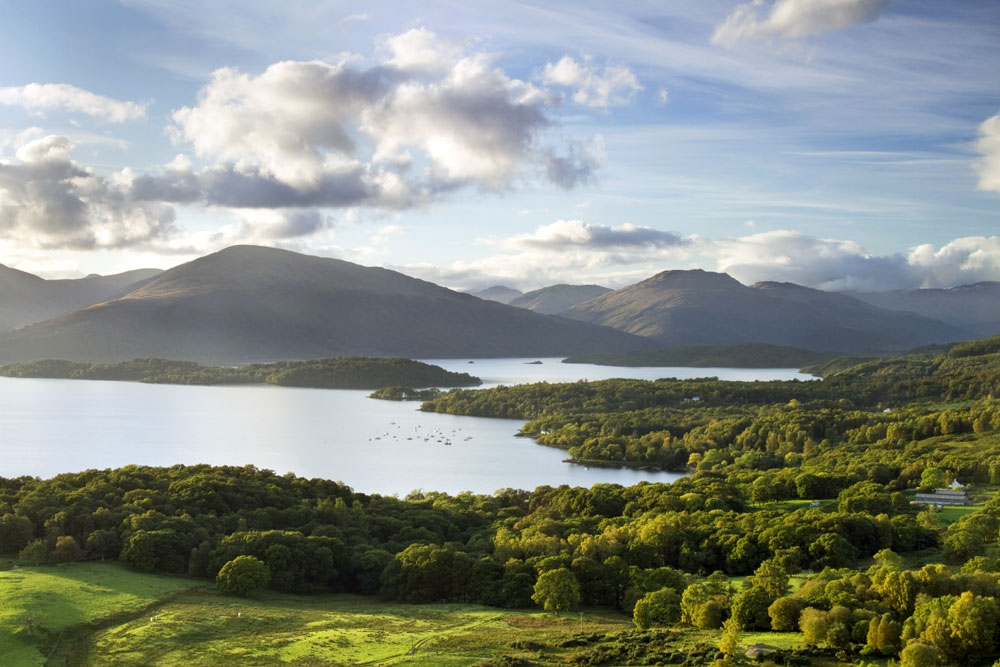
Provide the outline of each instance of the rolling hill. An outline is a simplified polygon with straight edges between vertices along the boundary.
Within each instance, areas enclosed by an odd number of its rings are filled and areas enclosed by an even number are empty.
[[[425,357],[504,356],[557,356],[577,353],[637,349],[649,344],[642,339],[608,328],[547,316],[462,294],[393,271],[264,247],[234,246],[165,271],[130,293],[0,336],[0,362],[56,357],[77,361],[119,361],[141,357],[158,357],[220,363],[316,358],[348,355]]]
[[[94,275],[79,279],[47,280],[35,275],[5,266],[0,263],[0,331],[11,330],[79,309],[104,300],[135,287],[160,273],[159,269],[141,269],[108,276]]]
[[[662,346],[703,345],[752,342],[796,346],[813,350],[834,350],[844,352],[900,350],[926,344],[970,338],[967,332],[934,319],[879,308],[847,295],[825,292],[788,283],[763,282],[747,287],[726,274],[690,269],[686,271],[665,271],[639,283],[578,304],[564,312],[564,316],[591,323],[604,325],[652,339]]]

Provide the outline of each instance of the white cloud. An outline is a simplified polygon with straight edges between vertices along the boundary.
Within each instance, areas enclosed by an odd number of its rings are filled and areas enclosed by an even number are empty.
[[[713,33],[712,42],[729,46],[743,41],[767,41],[779,38],[798,38],[876,20],[890,0],[776,0],[769,6],[762,0],[753,0],[737,7]]]
[[[140,103],[118,100],[93,93],[68,84],[50,84],[32,83],[24,86],[12,87],[0,87],[0,104],[20,107],[37,112],[53,110],[81,113],[118,123],[145,117],[148,103]]]
[[[218,69],[200,93],[197,105],[174,111],[172,132],[175,143],[189,142],[197,156],[216,163],[213,169],[227,173],[230,180],[248,179],[292,191],[300,198],[316,202],[331,199],[322,195],[332,177],[340,182],[344,173],[361,174],[368,190],[375,186],[379,194],[332,198],[353,205],[377,205],[386,200],[407,206],[470,184],[488,190],[505,190],[534,165],[543,164],[550,179],[564,188],[588,182],[602,160],[600,145],[571,149],[561,157],[543,142],[543,133],[554,123],[548,114],[558,98],[535,84],[510,77],[483,53],[465,54],[465,45],[439,38],[424,28],[383,39],[384,63],[360,69],[352,57],[336,63],[287,61],[273,64],[257,77],[231,68]],[[278,205],[297,205],[286,195]]]
[[[975,145],[976,149],[983,157],[974,164],[979,176],[978,189],[1000,192],[1000,112],[982,123],[979,128],[979,137]]]
[[[706,243],[702,253],[715,259],[717,270],[726,272],[747,284],[764,280],[790,282],[825,290],[883,291],[897,289],[942,288],[990,280],[1000,280],[1000,237],[965,237],[956,239],[938,248],[930,244],[919,245],[902,252],[886,255],[876,255],[868,252],[859,244],[851,240],[820,239],[789,230],[778,230],[743,237]]]
[[[543,84],[560,86],[574,89],[572,96],[573,101],[580,105],[598,108],[605,108],[609,106],[628,104],[634,95],[643,89],[635,75],[626,67],[606,65],[602,68],[592,65],[589,58],[584,58],[583,62],[579,62],[566,54],[558,62],[546,64],[539,78]]]
[[[140,245],[168,237],[174,230],[174,210],[168,205],[157,202],[135,202],[128,195],[132,174],[126,170],[106,179],[71,160],[72,142],[65,136],[50,135],[22,142],[16,153],[18,162],[0,162],[0,233],[6,240],[15,239],[37,248],[108,248]]]

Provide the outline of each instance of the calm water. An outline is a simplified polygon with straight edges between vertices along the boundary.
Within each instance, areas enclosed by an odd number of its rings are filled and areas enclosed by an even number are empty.
[[[505,487],[532,488],[544,484],[589,486],[600,481],[628,485],[642,480],[671,481],[679,475],[626,470],[588,468],[564,463],[565,452],[535,444],[531,439],[514,437],[523,422],[420,413],[416,404],[373,400],[363,391],[302,389],[261,386],[235,387],[204,387],[92,381],[0,378],[0,476],[51,476],[58,473],[135,464],[164,466],[176,464],[253,465],[283,473],[340,480],[361,492],[404,495],[414,489],[486,493]],[[645,368],[617,368],[560,364],[556,359],[543,359],[542,365],[528,365],[525,360],[476,360],[472,365],[466,360],[442,360],[440,366],[481,376],[488,385],[547,380],[559,381],[613,377],[702,377],[710,375],[737,380],[808,378],[792,370]]]

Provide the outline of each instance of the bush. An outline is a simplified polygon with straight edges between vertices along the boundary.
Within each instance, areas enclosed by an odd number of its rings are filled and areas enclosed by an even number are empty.
[[[259,592],[266,587],[270,579],[270,573],[266,564],[252,556],[240,555],[223,565],[216,578],[218,588],[222,593],[231,595],[246,596]]]

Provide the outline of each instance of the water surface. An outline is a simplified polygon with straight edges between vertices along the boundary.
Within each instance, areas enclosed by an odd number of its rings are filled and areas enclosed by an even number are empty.
[[[164,466],[177,464],[252,465],[278,472],[339,480],[362,492],[405,495],[413,489],[486,493],[507,487],[532,489],[541,485],[589,486],[601,482],[629,485],[641,481],[673,481],[679,474],[586,467],[564,463],[565,451],[537,445],[530,439],[515,436],[523,422],[417,412],[418,404],[372,400],[366,391],[306,389],[265,386],[224,386],[210,387],[73,380],[0,378],[0,477],[41,476],[134,464]],[[714,375],[724,379],[807,378],[793,371],[729,369],[619,368],[563,364],[544,358],[542,364],[525,364],[526,360],[439,360],[441,366],[481,376],[488,385],[546,380],[564,381],[610,377],[701,377]]]

